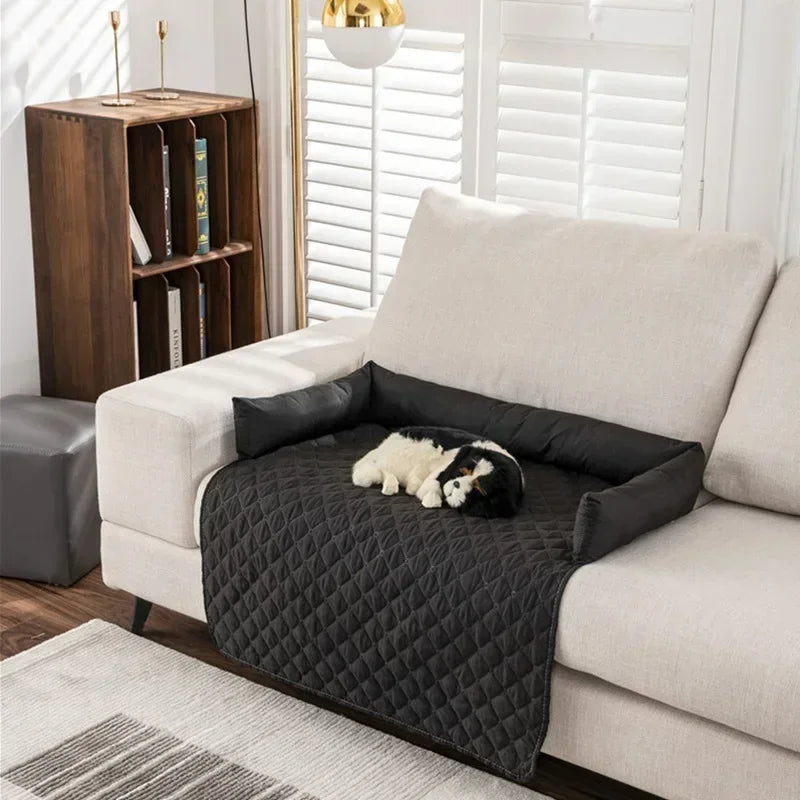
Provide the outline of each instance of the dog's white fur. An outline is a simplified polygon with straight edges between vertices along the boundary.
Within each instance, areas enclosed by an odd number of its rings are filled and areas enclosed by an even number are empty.
[[[402,486],[409,495],[416,496],[426,508],[440,507],[442,503],[442,494],[440,485],[436,478],[453,460],[458,448],[446,451],[430,439],[416,440],[398,433],[392,433],[377,447],[368,453],[354,465],[352,472],[353,483],[357,486],[366,488],[381,483],[383,495],[395,495]]]

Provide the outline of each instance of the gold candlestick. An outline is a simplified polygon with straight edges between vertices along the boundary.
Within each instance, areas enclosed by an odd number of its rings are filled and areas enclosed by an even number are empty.
[[[109,106],[130,106],[135,105],[135,100],[131,98],[122,98],[120,94],[120,78],[118,48],[118,29],[120,25],[120,11],[110,11],[109,17],[111,25],[113,31],[116,78],[116,98],[111,98],[102,100],[102,105]]]
[[[160,72],[161,84],[160,92],[153,92],[145,94],[148,99],[161,100],[171,100],[180,98],[180,94],[175,92],[165,92],[164,68],[165,46],[165,40],[168,29],[167,19],[158,20],[157,27],[157,31],[160,42]]]

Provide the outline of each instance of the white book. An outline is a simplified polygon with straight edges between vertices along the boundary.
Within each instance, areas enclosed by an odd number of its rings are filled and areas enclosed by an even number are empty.
[[[130,232],[132,247],[132,256],[135,263],[141,265],[145,265],[149,263],[152,258],[152,254],[133,210],[129,204]]]
[[[168,291],[168,319],[170,354],[170,369],[181,367],[183,363],[182,348],[181,307],[181,293],[179,288],[175,287],[170,287]]]

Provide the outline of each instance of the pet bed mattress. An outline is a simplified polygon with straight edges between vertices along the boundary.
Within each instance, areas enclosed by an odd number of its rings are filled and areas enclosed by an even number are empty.
[[[563,588],[575,569],[690,511],[700,488],[704,462],[702,447],[587,418],[499,401],[395,374],[371,363],[342,380],[266,399],[234,399],[238,460],[218,472],[208,484],[202,502],[200,523],[205,604],[211,634],[220,651],[281,681],[394,724],[517,781],[530,781],[547,728],[549,693],[559,603]],[[378,488],[359,489],[350,482],[352,465],[394,429],[409,425],[458,427],[503,445],[518,458],[526,479],[525,497],[519,514],[506,520],[467,517],[449,508],[426,509],[405,493],[386,498]]]

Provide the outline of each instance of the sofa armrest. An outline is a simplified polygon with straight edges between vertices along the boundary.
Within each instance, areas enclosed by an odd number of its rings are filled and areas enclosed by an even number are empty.
[[[99,398],[97,405],[97,442],[98,482],[101,517],[107,522],[133,529],[185,547],[196,547],[193,531],[193,509],[196,492],[203,476],[236,458],[232,402],[233,395],[261,397],[281,393],[335,379],[360,368],[373,316],[365,314],[336,320],[232,351],[200,362],[111,390]]]

